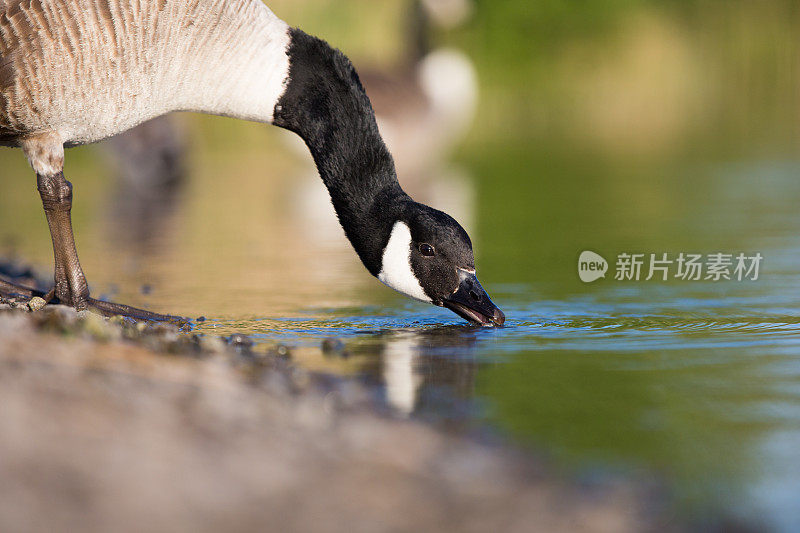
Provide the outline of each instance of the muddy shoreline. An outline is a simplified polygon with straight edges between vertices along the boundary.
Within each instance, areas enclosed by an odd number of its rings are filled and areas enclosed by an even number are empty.
[[[151,531],[245,531],[269,529],[285,531],[399,531],[403,530],[494,531],[634,531],[665,530],[653,496],[633,483],[621,482],[582,488],[551,475],[545,465],[508,446],[489,446],[447,434],[420,423],[390,417],[376,409],[369,388],[355,380],[306,371],[290,362],[281,348],[254,354],[243,337],[229,342],[182,332],[175,327],[116,320],[55,305],[30,313],[23,302],[0,300],[0,458],[0,528],[4,531],[80,530]]]

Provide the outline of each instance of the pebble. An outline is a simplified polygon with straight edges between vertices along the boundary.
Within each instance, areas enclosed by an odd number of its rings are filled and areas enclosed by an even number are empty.
[[[251,349],[254,343],[246,334],[235,333],[228,337],[228,343],[237,350],[248,351]]]
[[[46,302],[43,298],[39,297],[34,297],[29,300],[28,305],[29,310],[34,312],[42,309],[46,306]]]
[[[334,356],[347,357],[348,355],[345,348],[345,344],[340,339],[333,337],[326,337],[322,342],[321,348],[324,355],[329,356]]]
[[[279,344],[270,350],[271,354],[277,357],[285,360],[289,360],[292,356],[291,349],[287,346],[283,344]]]

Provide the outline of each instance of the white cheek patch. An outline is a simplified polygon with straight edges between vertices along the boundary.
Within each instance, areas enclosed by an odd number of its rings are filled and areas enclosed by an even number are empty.
[[[433,302],[425,293],[419,281],[413,272],[411,265],[411,245],[412,241],[410,231],[407,225],[402,222],[396,222],[393,228],[388,242],[384,250],[382,258],[382,267],[378,277],[380,281],[389,287],[412,298],[429,303]]]

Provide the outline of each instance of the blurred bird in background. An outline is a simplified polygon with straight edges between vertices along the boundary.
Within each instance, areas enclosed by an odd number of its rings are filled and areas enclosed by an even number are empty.
[[[116,223],[112,225],[116,237],[121,237],[128,245],[147,244],[163,225],[173,212],[188,171],[187,160],[188,139],[180,120],[172,113],[147,121],[99,144],[113,168],[116,181],[115,197],[113,203],[113,218]]]

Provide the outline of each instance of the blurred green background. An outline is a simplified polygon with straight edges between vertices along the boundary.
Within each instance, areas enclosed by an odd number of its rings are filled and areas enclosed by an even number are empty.
[[[431,25],[430,48],[451,47],[470,59],[479,91],[473,121],[422,168],[414,151],[396,150],[401,183],[423,200],[457,213],[473,237],[481,280],[510,318],[507,330],[472,334],[434,349],[423,327],[457,320],[446,312],[407,303],[367,276],[331,218],[317,219],[305,212],[303,198],[323,194],[308,157],[276,129],[222,118],[184,115],[177,118],[189,146],[188,178],[173,207],[158,214],[146,240],[135,236],[138,222],[117,217],[114,157],[100,145],[69,150],[65,172],[75,185],[74,218],[79,251],[93,291],[160,311],[215,318],[206,331],[248,330],[269,340],[292,329],[294,342],[334,334],[391,348],[392,336],[371,337],[366,329],[412,329],[412,349],[420,388],[455,386],[426,365],[442,355],[480,360],[465,394],[487,406],[477,418],[583,472],[587,464],[656,474],[667,481],[679,508],[703,524],[719,513],[785,532],[800,529],[800,327],[800,179],[800,3],[788,0],[543,0],[475,1],[458,24]],[[342,48],[360,70],[401,76],[409,60],[408,1],[276,0],[269,5],[279,17]],[[619,252],[761,252],[765,258],[759,282],[580,282],[575,271],[579,253],[589,248],[611,260]],[[33,176],[19,151],[0,151],[6,186],[0,196],[0,249],[48,272],[52,251]],[[412,145],[431,128],[413,128],[398,142]],[[395,126],[418,111],[398,101]],[[332,365],[342,372],[358,371],[363,362]],[[282,322],[288,316],[311,322]]]

